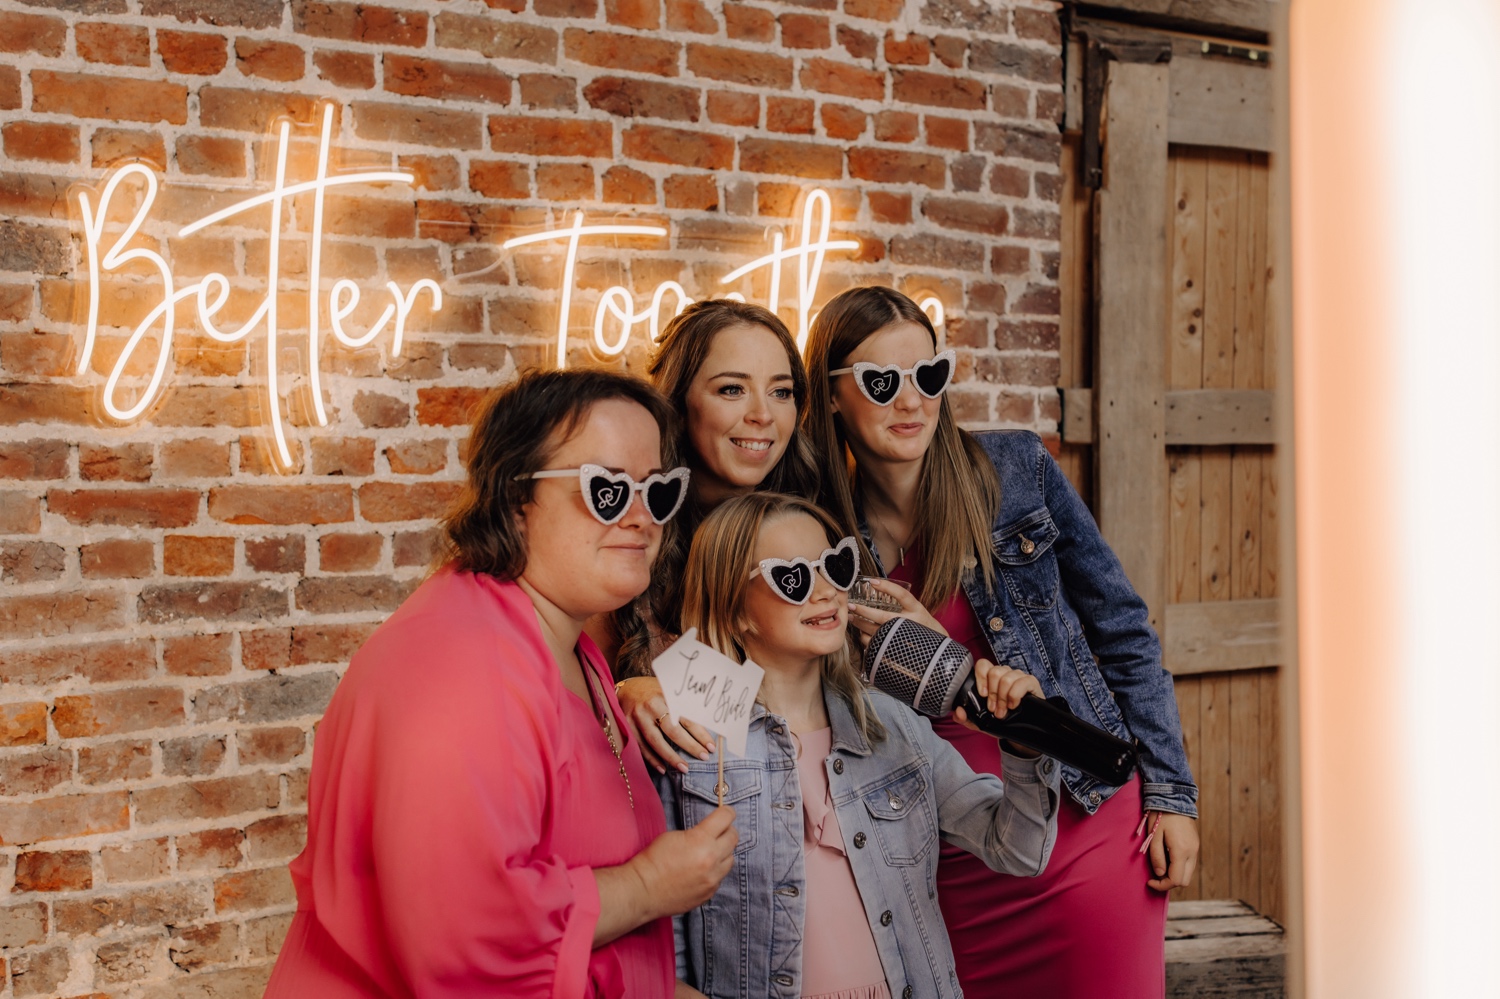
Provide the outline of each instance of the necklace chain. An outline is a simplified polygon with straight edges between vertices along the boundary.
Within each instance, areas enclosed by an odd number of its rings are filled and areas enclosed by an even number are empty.
[[[617,743],[609,723],[609,714],[607,698],[601,697],[597,688],[598,681],[587,665],[580,663],[584,670],[599,721],[607,741],[619,767],[619,774],[624,782],[630,806],[634,811],[633,792],[628,774],[623,759],[621,748]]]
[[[904,544],[897,542],[894,534],[882,520],[872,515],[870,519],[873,525],[877,526],[898,549],[898,565],[905,566],[905,554],[918,530],[920,525],[912,527]]]

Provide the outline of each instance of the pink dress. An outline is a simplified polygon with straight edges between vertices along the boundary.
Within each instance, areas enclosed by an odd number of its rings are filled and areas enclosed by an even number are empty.
[[[635,742],[621,747],[635,805],[592,707],[567,690],[543,640],[533,605],[515,584],[444,569],[425,582],[357,652],[318,729],[309,792],[308,847],[290,866],[300,904],[266,992],[267,997],[592,997],[659,999],[674,993],[674,957],[670,920],[656,920],[596,950],[591,944],[601,906],[593,868],[622,864],[665,830],[664,815]],[[587,668],[597,675],[620,732],[628,732],[596,647],[584,636],[578,645]]]
[[[1164,942],[1167,896],[1148,887],[1148,859],[1138,852],[1143,837],[1136,835],[1143,807],[1138,775],[1090,816],[1064,789],[1056,843],[1045,872],[1032,879],[994,873],[973,855],[942,841],[937,877],[939,903],[950,936],[960,984],[967,996],[1017,999],[1159,999],[1165,993]],[[953,744],[975,772],[1002,775],[998,740],[945,719],[933,721],[934,730]],[[960,592],[934,616],[954,640],[964,645],[976,659],[994,655],[966,597]],[[908,550],[905,564],[890,573],[891,578],[918,585],[921,553]]]
[[[805,910],[802,956],[802,999],[890,999],[888,985],[865,910],[847,855],[830,794],[825,764],[831,753],[831,727],[799,735],[801,750],[797,763],[804,814],[804,882]]]

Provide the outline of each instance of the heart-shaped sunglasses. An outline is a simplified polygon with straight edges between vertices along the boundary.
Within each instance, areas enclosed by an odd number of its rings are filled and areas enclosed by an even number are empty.
[[[800,557],[789,560],[770,558],[761,560],[751,574],[750,579],[760,574],[777,595],[788,602],[797,605],[805,604],[811,596],[813,585],[813,571],[819,571],[828,582],[839,590],[847,592],[858,578],[859,554],[856,539],[850,535],[824,551],[818,560],[813,561]]]
[[[829,375],[852,374],[861,393],[870,401],[879,406],[887,406],[893,403],[900,391],[902,376],[910,377],[915,388],[923,396],[930,399],[937,398],[945,391],[952,379],[956,363],[956,353],[952,348],[940,352],[933,358],[919,361],[910,368],[904,369],[896,365],[879,365],[869,362],[858,362],[849,367],[830,370]]]
[[[579,477],[584,502],[590,513],[603,524],[612,525],[624,517],[635,494],[641,492],[646,511],[656,524],[663,524],[677,513],[686,496],[690,472],[687,467],[679,467],[663,473],[652,474],[641,482],[636,482],[629,474],[612,472],[600,465],[588,463],[576,468],[542,470],[520,478],[541,479]]]

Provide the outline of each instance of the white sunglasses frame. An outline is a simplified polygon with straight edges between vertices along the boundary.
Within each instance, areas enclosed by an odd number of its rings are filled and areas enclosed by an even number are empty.
[[[910,368],[901,368],[894,364],[884,365],[866,361],[857,362],[852,366],[830,370],[829,377],[844,374],[854,374],[857,388],[864,397],[874,405],[885,407],[893,404],[899,395],[899,390],[885,403],[872,397],[861,375],[864,371],[897,372],[899,378],[908,378],[918,394],[928,399],[939,399],[951,386],[956,370],[956,350],[949,348],[940,351],[931,358],[919,361]],[[937,393],[930,395],[921,388],[915,377],[916,371],[941,360],[948,361],[948,379]]]
[[[764,579],[768,586],[780,599],[795,606],[805,605],[811,598],[813,587],[809,585],[807,593],[801,600],[793,600],[786,595],[770,574],[774,568],[807,565],[811,571],[817,571],[833,587],[847,594],[859,577],[860,555],[857,539],[851,535],[843,538],[836,544],[826,549],[816,561],[800,557],[789,560],[774,558],[763,559],[752,569],[749,578],[752,582],[758,575]],[[854,557],[854,573],[848,587],[841,586],[828,575],[824,564],[830,554],[836,554],[846,547],[850,549]]]
[[[639,483],[627,473],[615,472],[594,463],[586,463],[575,468],[541,470],[517,479],[544,479],[577,477],[585,505],[595,519],[606,526],[617,523],[626,516],[638,496],[652,522],[659,525],[667,523],[679,512],[688,494],[691,470],[686,466],[679,466],[665,472],[656,472]],[[614,484],[627,485],[631,493],[630,501],[624,504],[617,516],[606,520],[598,511],[589,488],[589,479],[601,477]],[[658,520],[645,500],[645,492],[651,485],[680,479],[681,487],[676,504],[664,518]]]

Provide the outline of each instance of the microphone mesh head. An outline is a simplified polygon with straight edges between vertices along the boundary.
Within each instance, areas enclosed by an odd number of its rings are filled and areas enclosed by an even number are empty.
[[[935,631],[908,619],[897,617],[887,622],[873,636],[866,651],[864,670],[867,683],[929,716],[944,717],[951,713],[962,685],[972,670],[973,660],[965,648]]]

